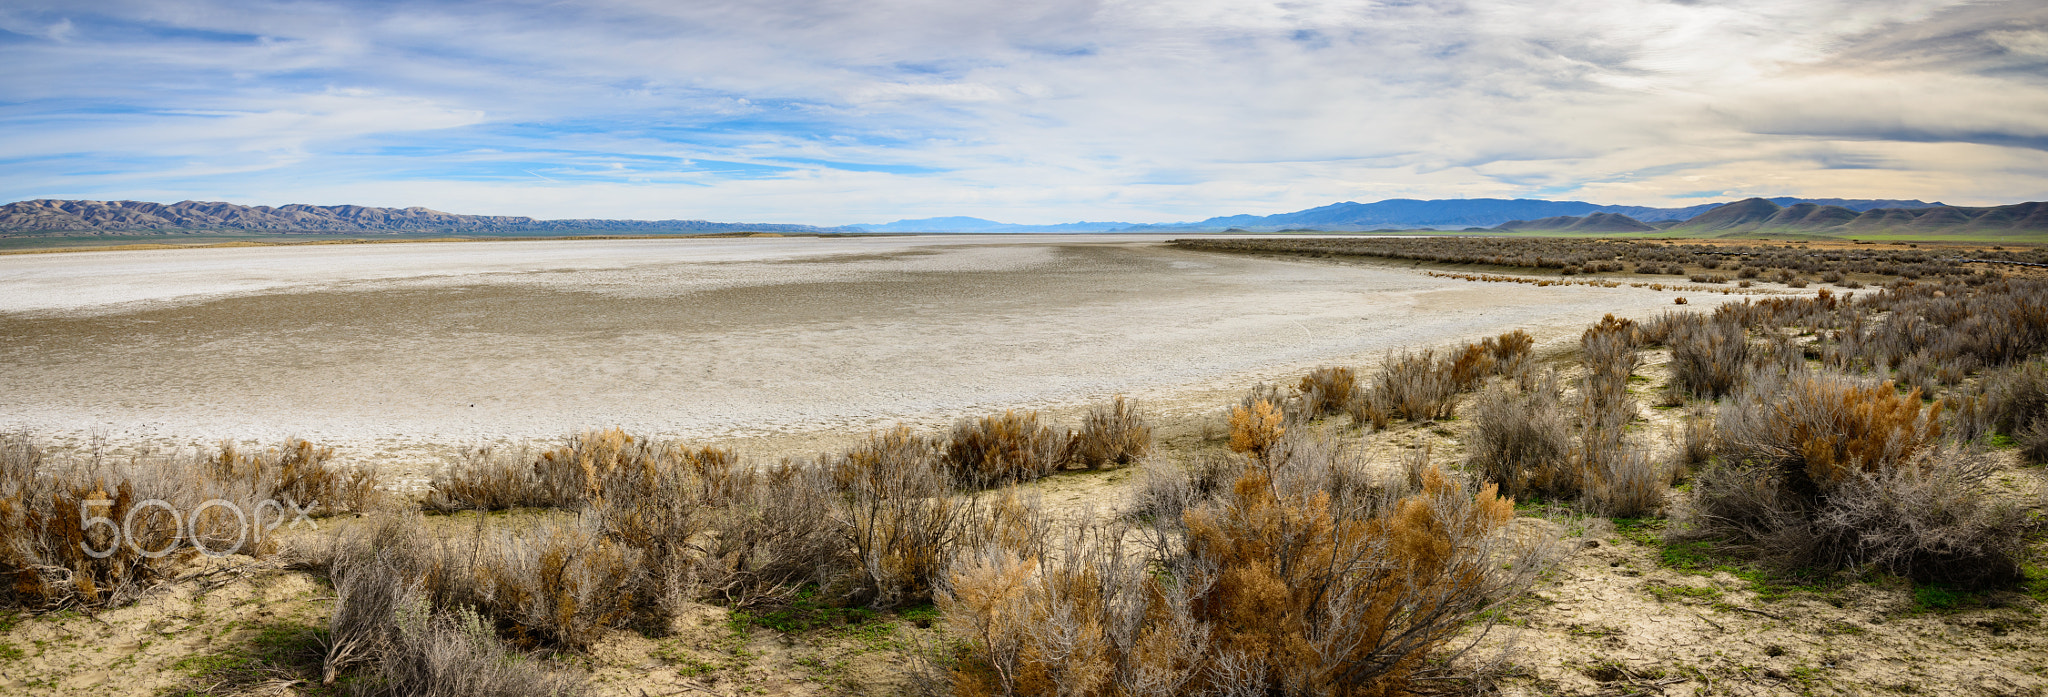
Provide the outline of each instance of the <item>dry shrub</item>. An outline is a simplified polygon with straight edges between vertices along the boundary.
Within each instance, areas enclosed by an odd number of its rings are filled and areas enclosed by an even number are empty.
[[[952,554],[969,530],[975,504],[955,497],[947,476],[935,462],[924,461],[876,472],[857,481],[849,501],[833,517],[850,541],[854,567],[847,587],[833,589],[846,601],[883,609],[927,601],[931,596],[931,586],[952,560]]]
[[[636,612],[657,612],[663,607],[650,593],[641,553],[604,537],[589,525],[579,524],[544,525],[533,531],[501,531],[477,541],[473,559],[477,588],[476,606],[498,623],[502,634],[517,645],[528,647],[553,646],[582,650],[594,643],[606,630],[634,624]],[[461,569],[444,567],[443,573],[461,573]],[[661,625],[665,616],[642,624]]]
[[[1716,444],[1716,436],[1712,410],[1706,404],[1694,404],[1684,412],[1681,424],[1677,432],[1677,446],[1675,450],[1674,477],[1680,478],[1707,465],[1711,457]]]
[[[490,445],[463,450],[459,464],[438,469],[430,478],[430,488],[421,504],[431,510],[501,510],[530,507],[548,507],[560,504],[539,476],[534,465],[535,456],[524,450],[508,453]]]
[[[666,585],[716,599],[731,607],[776,606],[790,601],[803,587],[815,586],[824,602],[886,608],[928,601],[932,584],[977,521],[990,513],[976,501],[956,496],[953,480],[931,443],[899,429],[876,435],[837,460],[818,463],[786,462],[775,468],[745,470],[733,480],[731,496],[712,498],[679,484],[683,497],[698,496],[703,502],[687,519],[671,516],[681,522],[668,537],[650,536],[653,543],[674,548],[645,552],[650,559],[663,560],[682,577]]]
[[[1040,423],[1036,411],[1007,411],[999,416],[990,416],[975,420],[963,420],[956,425],[946,448],[945,463],[956,482],[965,487],[984,488],[1009,483],[1034,480],[1058,470],[1063,464],[1068,436]]]
[[[85,459],[58,461],[47,456],[27,433],[0,434],[0,606],[45,610],[69,606],[96,607],[123,604],[171,575],[197,555],[268,555],[276,545],[268,533],[296,518],[301,508],[314,515],[314,496],[343,501],[368,500],[374,478],[328,470],[323,451],[296,439],[259,457],[209,455],[181,456],[136,455],[125,462],[112,462],[96,451]],[[278,498],[307,495],[288,504]],[[223,460],[238,467],[219,467]]]
[[[2016,435],[2015,439],[2020,446],[2020,452],[2023,459],[2030,463],[2037,464],[2048,463],[2048,416],[2038,417]]]
[[[402,590],[435,614],[469,608],[490,619],[501,637],[523,648],[547,647],[580,650],[593,644],[606,630],[635,624],[657,625],[665,622],[641,552],[604,536],[588,519],[497,525],[480,516],[471,532],[455,537],[425,538],[420,532],[427,527],[415,513],[377,518],[321,541],[310,543],[295,551],[300,564],[346,578],[353,573],[367,573],[363,601],[372,604],[347,632],[332,626],[330,662],[345,666],[336,647],[367,632],[360,625],[392,621],[375,606],[397,596],[397,590],[373,590],[392,579],[412,586]],[[337,583],[338,592],[355,581],[343,580]]]
[[[1433,351],[1426,350],[1420,353],[1406,352],[1388,355],[1367,394],[1371,405],[1391,417],[1395,416],[1413,421],[1451,418],[1454,412],[1458,387],[1449,369],[1438,359]]]
[[[1179,527],[1189,507],[1215,498],[1232,485],[1247,462],[1247,458],[1210,451],[1198,454],[1188,463],[1149,461],[1143,466],[1139,485],[1129,501],[1129,516],[1152,530],[1178,534],[1184,531]]]
[[[2026,517],[2011,506],[1999,504],[1986,482],[1997,468],[1972,453],[1937,447],[1940,405],[1922,410],[1917,390],[1902,396],[1890,384],[1866,385],[1842,378],[1805,377],[1752,386],[1720,414],[1721,466],[1708,468],[1695,479],[1693,534],[1755,552],[1762,558],[1789,567],[1846,568],[1869,564],[1911,578],[1981,587],[2008,584],[2018,578]]]
[[[363,663],[374,662],[391,651],[398,614],[425,602],[423,585],[430,570],[422,562],[422,555],[408,547],[415,544],[417,516],[387,516],[361,527],[356,533],[337,539],[317,563],[327,567],[329,579],[335,591],[335,601],[328,620],[322,684],[333,684],[341,672]]]
[[[1470,390],[1477,386],[1487,377],[1494,374],[1496,366],[1493,352],[1483,343],[1468,344],[1450,358],[1450,368],[1451,380],[1459,391]]]
[[[1972,588],[2006,587],[2019,580],[2031,525],[2025,512],[1999,499],[1988,483],[1999,467],[1966,451],[1921,451],[1907,461],[1852,474],[1815,502],[1786,489],[1766,470],[1723,465],[1708,468],[1695,478],[1693,511],[1686,537],[1712,540],[1782,568],[1848,569],[1867,565],[1908,578]]]
[[[1637,324],[1638,335],[1644,345],[1661,345],[1668,346],[1674,333],[1702,324],[1706,321],[1706,316],[1696,312],[1684,311],[1668,311],[1660,313],[1651,320]]]
[[[652,488],[665,470],[684,467],[699,475],[698,482],[711,497],[730,495],[731,482],[737,474],[738,457],[732,451],[710,447],[697,448],[632,436],[617,428],[586,431],[568,439],[564,446],[532,456],[525,450],[504,454],[489,446],[466,451],[463,464],[435,472],[425,506],[439,510],[498,510],[521,507],[581,508],[611,492],[628,492]]]
[[[1752,361],[1752,350],[1743,327],[1736,322],[1703,319],[1698,322],[1674,322],[1667,326],[1666,342],[1671,348],[1670,368],[1672,376],[1667,387],[1681,400],[1690,398],[1719,399],[1735,391],[1747,375]]]
[[[1600,431],[1618,431],[1635,418],[1638,405],[1628,393],[1628,380],[1639,363],[1637,345],[1641,337],[1634,322],[1609,315],[1582,334],[1581,344],[1586,373],[1579,388],[1581,425],[1586,429]]]
[[[377,475],[373,469],[361,468],[344,471],[329,464],[333,451],[299,438],[287,438],[281,446],[247,454],[239,452],[232,442],[223,442],[216,453],[206,460],[213,470],[212,476],[223,481],[247,481],[263,492],[262,496],[302,508],[323,508],[329,511],[363,511],[373,504],[376,494]]]
[[[889,471],[908,468],[929,467],[937,463],[942,454],[942,445],[934,439],[919,434],[908,427],[900,425],[890,430],[870,433],[863,441],[830,464],[835,487],[843,490],[852,489],[863,480],[886,476]],[[882,486],[881,481],[871,481],[868,486]]]
[[[1547,538],[1502,535],[1514,511],[1509,500],[1459,484],[1432,467],[1423,471],[1421,489],[1360,487],[1341,448],[1331,445],[1292,443],[1270,449],[1270,462],[1245,459],[1234,480],[1213,498],[1187,503],[1177,543],[1156,548],[1150,560],[1123,551],[1117,529],[1078,526],[1053,554],[1032,554],[992,544],[960,557],[939,597],[954,635],[966,641],[952,674],[955,694],[1080,695],[1399,694],[1447,671],[1443,657],[1463,651],[1490,627],[1493,611],[1519,594],[1547,568],[1557,549]]]
[[[1772,470],[1789,492],[1812,500],[1856,473],[1871,473],[1904,462],[1940,437],[1940,404],[1923,411],[1918,389],[1902,396],[1890,382],[1870,386],[1841,377],[1805,376],[1773,381],[1749,390],[1729,408],[1722,409],[1719,429],[1722,456],[1730,462]]]
[[[1570,460],[1570,430],[1554,379],[1524,393],[1497,382],[1482,393],[1472,406],[1466,466],[1506,494],[1518,497],[1532,496],[1563,497],[1576,496],[1580,488],[1578,472]]]
[[[713,509],[706,527],[714,532],[702,544],[700,563],[691,572],[700,586],[699,592],[735,607],[778,604],[792,597],[801,586],[812,584],[845,592],[843,580],[855,564],[847,523],[848,516],[829,470],[799,463],[787,463],[771,470],[746,470],[736,497]],[[878,469],[877,479],[856,479],[856,491],[907,476]]]
[[[1059,555],[1025,554],[998,544],[981,547],[954,564],[938,603],[945,612],[950,634],[968,643],[949,675],[955,695],[1182,695],[1194,679],[1205,643],[1191,612],[1190,592],[1152,579],[1120,549],[1119,541],[1098,526],[1074,526]]]
[[[665,634],[667,618],[681,609],[683,602],[697,596],[706,561],[706,547],[719,511],[710,497],[698,471],[680,466],[661,469],[648,487],[615,489],[583,509],[583,518],[598,538],[637,552],[648,586],[634,589],[639,604],[646,606],[632,618],[632,624],[648,635]]]
[[[1509,374],[1513,369],[1525,363],[1532,354],[1534,343],[1533,337],[1524,330],[1516,329],[1481,343],[1489,349],[1495,368],[1496,374]]]
[[[1266,458],[1270,450],[1287,430],[1283,425],[1284,417],[1271,403],[1261,400],[1248,407],[1234,407],[1230,417],[1230,450],[1261,460]]]
[[[1572,450],[1569,467],[1577,471],[1585,502],[1610,516],[1639,517],[1660,511],[1664,492],[1670,482],[1668,470],[1650,462],[1643,452],[1631,445],[1626,428],[1637,416],[1638,405],[1628,391],[1629,378],[1639,363],[1638,345],[1643,336],[1636,322],[1608,315],[1581,334],[1581,346],[1586,372],[1579,386],[1579,438]]]
[[[1118,394],[1111,403],[1092,408],[1085,418],[1081,429],[1074,434],[1070,447],[1072,462],[1093,469],[1099,469],[1106,465],[1124,466],[1139,461],[1151,452],[1152,444],[1152,430],[1139,413],[1135,402]],[[1342,398],[1348,399],[1351,389],[1348,369],[1341,369],[1345,372]]]
[[[547,670],[539,657],[520,654],[497,642],[485,620],[473,611],[458,609],[449,613],[432,614],[416,610],[399,614],[386,659],[379,664],[374,680],[364,682],[355,692],[365,696],[418,697],[572,697],[590,692],[581,674],[566,670]]]
[[[929,599],[929,586],[986,508],[955,496],[951,472],[937,442],[900,428],[874,434],[845,454],[763,468],[741,466],[730,451],[686,447],[636,438],[615,430],[585,433],[563,448],[533,459],[525,477],[548,506],[580,506],[579,521],[482,543],[481,531],[471,554],[483,554],[467,590],[452,597],[487,599],[473,603],[503,627],[519,628],[507,636],[526,644],[577,647],[607,627],[632,625],[647,633],[665,632],[667,619],[684,601],[710,597],[732,607],[775,606],[789,601],[803,588],[816,587],[824,601],[890,607]],[[618,578],[602,597],[584,597],[597,586],[591,573],[605,570]],[[994,419],[998,436],[1024,419]],[[540,588],[555,588],[567,596],[540,597]]]
[[[1581,466],[1584,478],[1584,497],[1587,504],[1604,516],[1623,518],[1639,518],[1662,513],[1666,493],[1670,490],[1672,470],[1669,466],[1656,462],[1645,451],[1622,444],[1604,447],[1598,456],[1584,459]]]
[[[1353,371],[1347,367],[1320,367],[1313,370],[1302,378],[1297,388],[1301,396],[1306,413],[1313,418],[1345,411],[1356,387],[1356,381]]]
[[[1353,427],[1368,428],[1374,431],[1388,429],[1391,425],[1393,415],[1389,407],[1377,401],[1374,393],[1361,386],[1354,391],[1346,410],[1351,419]]]
[[[363,695],[414,695],[544,697],[584,694],[582,677],[570,672],[547,670],[537,658],[511,650],[496,637],[492,620],[471,607],[478,584],[459,564],[482,557],[480,548],[466,556],[418,537],[421,521],[415,515],[387,516],[331,540],[327,548],[315,551],[309,560],[326,567],[336,592],[325,643],[322,684],[332,684],[345,672],[364,666],[367,679],[352,682],[353,693]]]
[[[1811,538],[1786,551],[1838,568],[1866,563],[1916,580],[1972,587],[2003,587],[2019,581],[2030,524],[2027,513],[1989,493],[1987,482],[1999,467],[1970,453],[1952,451],[1917,454],[1919,462],[1858,475],[1838,485],[1835,492],[1817,512],[1806,534]]]
[[[1944,431],[1951,439],[1960,442],[1977,442],[1991,437],[1995,431],[1989,400],[1981,393],[1950,394],[1942,400],[1945,418]]]
[[[534,463],[534,470],[555,507],[580,507],[592,499],[602,497],[609,487],[643,487],[650,483],[656,474],[674,458],[672,447],[644,438],[636,438],[617,428],[584,432],[571,438],[560,448],[543,452]]]
[[[1982,396],[1978,411],[1982,412],[1982,419],[1989,427],[2009,436],[2022,445],[2022,455],[2035,464],[2048,462],[2048,363],[2035,361],[1995,371],[1985,375],[1982,381]]]
[[[1494,496],[1491,486],[1474,494],[1431,469],[1424,474],[1424,489],[1362,518],[1331,511],[1328,492],[1290,492],[1276,486],[1263,468],[1247,469],[1224,502],[1188,513],[1190,565],[1217,569],[1213,588],[1194,603],[1194,620],[1210,625],[1209,645],[1247,670],[1214,687],[1231,692],[1250,687],[1266,693],[1385,694],[1403,691],[1428,658],[1479,611],[1500,597],[1515,573],[1503,574],[1491,540],[1513,516],[1512,501]]]
[[[1256,384],[1242,395],[1235,406],[1249,408],[1259,401],[1266,401],[1275,409],[1284,414],[1289,423],[1299,420],[1305,413],[1300,394],[1279,385],[1260,382]]]

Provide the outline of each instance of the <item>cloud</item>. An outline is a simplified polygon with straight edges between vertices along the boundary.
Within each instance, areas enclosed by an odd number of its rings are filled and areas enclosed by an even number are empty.
[[[165,196],[392,205],[548,217],[675,217],[833,224],[959,214],[1022,222],[1115,219],[1158,222],[1391,197],[1533,196],[1658,205],[1709,189],[1839,197],[1898,196],[1987,204],[2048,197],[2040,154],[2048,137],[2048,10],[2029,2],[1969,3],[1928,0],[1735,0],[1713,3],[1619,0],[1381,2],[780,0],[746,3],[594,2],[380,3],[332,0],[61,3],[22,0],[0,15],[0,58],[14,68],[0,75],[0,198]]]

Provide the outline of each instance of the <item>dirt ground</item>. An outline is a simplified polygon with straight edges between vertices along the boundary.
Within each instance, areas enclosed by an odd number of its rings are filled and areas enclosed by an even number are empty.
[[[1641,525],[1530,508],[1533,524],[1561,526],[1579,549],[1483,640],[1483,646],[1514,645],[1509,673],[1494,688],[1508,695],[1694,695],[2041,694],[2048,678],[2048,636],[2039,600],[2019,592],[1969,596],[1952,603],[1917,596],[1910,584],[1894,578],[1841,578],[1796,587],[1718,559],[1690,567],[1659,539],[1656,522]],[[91,615],[77,612],[0,619],[0,691],[28,695],[158,695],[210,690],[217,694],[323,694],[300,673],[250,677],[233,672],[271,655],[307,655],[308,630],[323,623],[332,592],[321,578],[270,562],[237,558],[194,568],[136,604]],[[605,695],[900,695],[923,652],[944,643],[928,608],[866,618],[836,617],[811,630],[786,632],[735,620],[722,608],[698,604],[681,615],[669,636],[654,638],[620,630],[572,662]],[[1413,424],[1371,434],[1337,418],[1309,426],[1367,449],[1384,466],[1425,447],[1439,464],[1462,459],[1462,420]],[[1130,469],[1060,474],[1026,487],[1058,515],[1104,515],[1120,507],[1143,475]],[[1655,407],[1666,356],[1651,351],[1638,373],[1638,442],[1666,456],[1680,410]],[[1221,404],[1206,414],[1159,420],[1160,463],[1178,462],[1222,445]],[[2004,479],[2015,495],[2039,497],[2041,470],[2013,467]],[[1554,343],[1542,351],[1552,365],[1570,368],[1569,347]],[[321,533],[331,532],[351,521],[330,519]],[[468,524],[457,518],[438,523],[457,531]]]
[[[1528,509],[1541,525],[1562,525],[1579,549],[1484,640],[1487,647],[1511,641],[1516,652],[1498,691],[1513,695],[2041,694],[2048,680],[2048,637],[2039,600],[2024,593],[1931,597],[1894,578],[1844,578],[1797,588],[1715,560],[1700,563],[1661,541],[1655,525]],[[1263,302],[1324,300],[1307,311],[1249,319],[1231,331],[1274,332],[1305,317],[1324,323],[1370,298],[1404,298],[1374,307],[1410,307],[1385,337],[1182,373],[1157,383],[1099,386],[1138,394],[1161,439],[1155,461],[1170,464],[1220,446],[1224,409],[1254,382],[1290,379],[1315,363],[1367,365],[1390,345],[1426,345],[1521,327],[1535,332],[1545,362],[1569,369],[1578,331],[1604,311],[1641,317],[1669,307],[1669,295],[1627,288],[1597,292],[1443,280],[1388,265],[1184,259],[1144,244],[1024,252],[1090,271],[1047,283],[1049,297],[1069,301],[1108,290],[1086,278],[1121,265],[1151,268],[1159,284],[1182,262],[1207,264],[1235,280],[1195,280],[1147,304],[1095,306],[1122,327],[1173,305],[1256,287],[1296,288]],[[303,672],[264,667],[304,664],[333,597],[324,579],[271,561],[237,558],[196,566],[133,605],[90,614],[0,615],[0,693],[29,695],[324,694]],[[128,307],[109,314],[17,312],[0,318],[8,361],[23,361],[33,377],[0,377],[9,405],[39,405],[109,415],[158,414],[163,434],[173,432],[179,401],[119,406],[120,396],[84,397],[140,373],[112,358],[141,361],[158,347],[183,367],[212,366],[222,401],[197,408],[241,419],[261,411],[238,403],[270,404],[283,393],[320,387],[282,367],[303,360],[314,377],[324,375],[311,348],[235,353],[233,337],[257,342],[271,326],[323,337],[322,319],[395,329],[400,306],[378,304],[413,290],[378,288],[360,291],[332,289]],[[944,643],[927,608],[870,617],[835,615],[822,627],[786,633],[703,604],[685,612],[666,637],[618,631],[570,663],[607,696],[901,694],[921,652]],[[1423,448],[1440,464],[1460,461],[1465,423],[1455,419],[1369,433],[1336,419],[1312,427],[1355,442],[1385,465]],[[1061,474],[1027,486],[1049,507],[1064,515],[1103,515],[1120,507],[1142,476],[1135,469]],[[756,461],[839,446],[874,424],[873,414],[835,421],[833,428],[725,436]],[[527,317],[546,319],[592,306],[631,319],[635,303],[618,298],[545,299],[568,290],[480,288],[467,280],[434,292],[500,294],[468,311],[540,303]],[[1071,423],[1074,404],[1097,388],[1032,392],[1013,385],[1053,379],[1027,372],[1007,390],[899,419],[930,427],[1012,395]],[[1677,411],[1656,407],[1666,356],[1650,351],[1638,373],[1639,441],[1664,455]],[[148,328],[176,317],[207,319],[207,350],[175,349],[180,334]],[[2016,496],[2039,498],[2041,470],[2011,467],[2005,480]],[[420,457],[401,444],[377,449],[379,433],[353,452],[364,461]],[[843,279],[823,293],[875,299],[887,284]],[[592,329],[548,350],[600,350],[614,334]],[[307,394],[309,418],[332,418],[379,402],[329,406]],[[790,319],[791,308],[749,318],[742,302],[732,325]],[[432,422],[435,413],[394,400],[381,407]],[[411,353],[430,366],[408,375],[455,369],[455,360]],[[1271,348],[1233,343],[1183,360]],[[111,377],[85,383],[88,361],[102,358]],[[916,264],[894,253],[842,264]],[[233,360],[210,361],[203,354],[222,351],[252,363],[236,372]],[[656,391],[626,388],[618,400],[648,399]],[[399,334],[416,341],[433,334],[431,323]],[[1442,316],[1445,326],[1419,329],[1398,326]],[[6,415],[27,427],[26,406],[10,406]],[[1328,291],[1326,285],[1362,282],[1369,290]],[[621,364],[641,360],[624,341]],[[475,322],[512,322],[484,311]],[[1498,303],[1454,313],[1451,305]],[[365,344],[368,330],[340,337]],[[844,395],[830,384],[809,394]],[[404,370],[394,359],[371,370]],[[90,438],[84,422],[67,437]],[[114,432],[109,442],[149,433]],[[971,285],[963,276],[934,284]],[[372,351],[373,343],[332,351]],[[351,522],[329,518],[327,532]],[[800,397],[809,384],[784,388]]]
[[[1289,380],[1317,364],[1372,364],[1387,350],[1441,345],[1520,328],[1546,339],[1571,334],[1607,312],[1640,317],[1669,307],[1675,293],[1631,288],[1541,288],[1430,277],[1402,266],[1259,258],[1171,249],[1159,237],[1010,235],[813,239],[626,240],[279,247],[0,256],[0,429],[33,431],[59,450],[84,451],[98,438],[116,447],[194,448],[228,439],[258,445],[295,435],[334,447],[343,462],[381,466],[389,478],[413,482],[461,448],[482,443],[548,443],[585,428],[617,426],[645,434],[730,446],[761,460],[839,446],[850,435],[898,423],[937,429],[965,415],[1027,407],[1063,416],[1121,392],[1172,418],[1202,411],[1259,381]],[[1695,296],[1693,308],[1729,298]]]

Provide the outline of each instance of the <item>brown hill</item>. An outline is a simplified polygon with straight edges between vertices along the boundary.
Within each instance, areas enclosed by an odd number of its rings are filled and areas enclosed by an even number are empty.
[[[1935,206],[1924,208],[1882,208],[1859,212],[1846,207],[1805,202],[1783,207],[1767,199],[1753,198],[1712,208],[1676,225],[1647,225],[1616,214],[1598,213],[1582,217],[1562,216],[1503,224],[1495,230],[1535,232],[1624,232],[1662,230],[1678,235],[1713,236],[1756,234],[1815,234],[1848,236],[1860,234],[1899,233],[1936,235],[1962,233],[1987,234],[2048,234],[2048,203],[2032,202],[1990,207]]]
[[[1697,233],[1719,233],[1755,229],[1783,211],[1777,204],[1763,198],[1752,198],[1723,205],[1704,212],[1669,230],[1676,232]]]
[[[1653,231],[1658,228],[1625,215],[1616,213],[1597,212],[1582,217],[1570,216],[1558,216],[1528,221],[1512,221],[1500,225],[1495,229],[1526,231],[1593,232],[1636,232]]]

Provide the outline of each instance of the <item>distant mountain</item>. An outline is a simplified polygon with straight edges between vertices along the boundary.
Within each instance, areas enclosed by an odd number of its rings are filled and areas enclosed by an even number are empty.
[[[1687,220],[1725,204],[1715,203],[1676,208],[1606,205],[1577,201],[1483,198],[1436,200],[1393,199],[1367,204],[1345,202],[1289,213],[1262,216],[1240,215],[1217,217],[1194,223],[1134,226],[1126,229],[1181,231],[1239,229],[1264,232],[1292,229],[1344,231],[1388,229],[1461,229],[1469,227],[1495,227],[1511,221],[1529,221],[1560,217],[1580,217],[1595,213],[1619,214],[1641,223]],[[1942,205],[1918,201],[1829,199],[1830,204],[1861,210],[1877,208],[1922,208]],[[1780,206],[1805,200],[1788,197],[1775,199]]]
[[[1675,225],[1644,226],[1638,230],[1629,229],[1613,215],[1597,213],[1581,217],[1555,217],[1524,221],[1510,221],[1492,229],[1507,231],[1582,231],[1621,232],[1661,229],[1674,234],[1698,236],[1719,236],[1749,234],[1818,234],[1842,236],[1891,232],[1916,232],[1934,234],[1953,232],[2036,233],[2048,232],[2048,203],[2037,202],[1991,207],[1957,207],[1942,205],[1911,207],[1858,209],[1814,201],[1752,198],[1716,206]],[[1781,200],[1793,203],[1781,207]]]
[[[709,222],[698,220],[639,221],[586,219],[540,220],[526,217],[459,215],[417,207],[399,209],[356,206],[316,206],[297,204],[276,207],[188,201],[172,204],[130,201],[83,201],[43,199],[0,205],[0,233],[47,233],[66,232],[111,235],[221,231],[247,231],[289,233],[471,233],[475,234],[721,232],[814,232],[843,230],[802,225]]]
[[[1761,225],[1779,213],[1781,209],[1779,205],[1771,201],[1759,198],[1751,198],[1710,209],[1670,229],[1702,233],[1718,233],[1742,229],[1752,229]]]
[[[1030,225],[1002,223],[973,217],[953,216],[899,221],[881,224],[853,225],[847,227],[869,232],[966,232],[970,233],[1087,232],[1101,232],[1131,227],[1133,223],[1117,222],[1079,222],[1049,225]]]
[[[1529,221],[1510,221],[1494,229],[1525,231],[1595,232],[1640,232],[1653,231],[1659,228],[1622,214],[1599,212],[1580,217],[1560,216]]]
[[[1971,209],[1915,200],[1810,199],[1781,197],[1673,208],[1601,205],[1584,202],[1513,199],[1386,200],[1367,204],[1344,202],[1283,214],[1221,216],[1198,222],[1163,224],[1079,222],[1050,225],[1017,225],[969,217],[942,217],[828,228],[803,225],[673,220],[652,221],[593,219],[541,220],[527,217],[460,215],[423,208],[290,205],[276,207],[188,201],[172,204],[129,201],[32,200],[0,206],[0,235],[71,233],[75,234],[120,235],[238,231],[321,234],[440,233],[506,235],[537,234],[618,234],[760,232],[946,232],[999,233],[1145,231],[1173,232],[1224,231],[1481,229],[1621,233],[1666,229],[1692,235],[1742,234],[1753,231],[1838,233],[1889,230],[2006,229],[2043,231],[2041,203]]]

